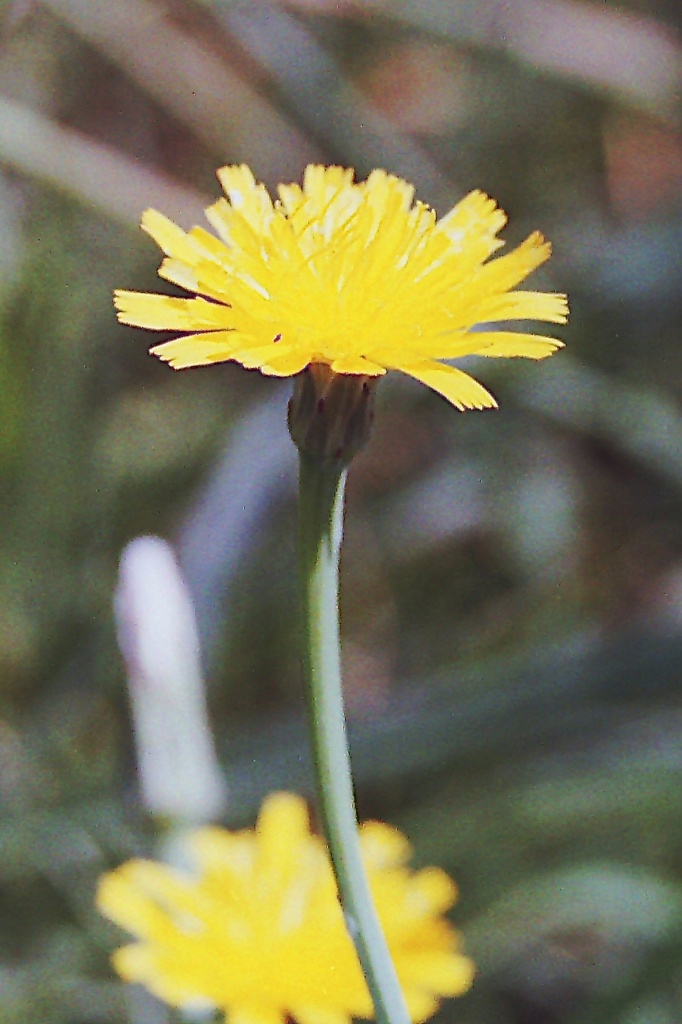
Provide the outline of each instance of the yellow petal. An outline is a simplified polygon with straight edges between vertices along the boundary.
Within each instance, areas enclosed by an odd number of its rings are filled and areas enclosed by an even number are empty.
[[[242,344],[235,349],[233,358],[247,369],[258,369],[266,375],[275,376],[289,376],[300,371],[307,363],[307,354],[296,350],[291,347],[270,342],[264,345],[249,338],[244,337]]]
[[[179,286],[187,291],[198,292],[198,277],[195,268],[179,260],[170,257],[163,260],[157,274],[163,279]],[[220,301],[224,301],[224,295],[213,296]]]
[[[128,982],[142,984],[156,997],[172,1006],[210,1009],[210,1002],[199,997],[182,973],[178,973],[163,967],[163,960],[148,947],[137,945],[128,945],[116,951],[112,956],[112,964],[119,975]]]
[[[421,903],[425,911],[431,914],[435,912],[442,912],[450,908],[456,900],[458,892],[457,887],[445,872],[435,867],[422,869],[413,878],[411,888],[412,897]]]
[[[151,951],[151,947],[137,943],[121,947],[112,954],[112,963],[119,976],[129,982],[139,982],[146,983],[154,978],[157,957]]]
[[[268,355],[259,366],[262,373],[268,376],[277,376],[282,377],[293,376],[302,371],[309,363],[308,354],[299,350],[291,350]]]
[[[475,332],[467,335],[469,343],[468,354],[490,357],[524,357],[534,359],[544,359],[565,345],[558,339],[538,335],[512,332]]]
[[[193,832],[188,840],[188,846],[194,859],[200,869],[209,874],[219,873],[221,877],[232,875],[243,877],[253,865],[255,844],[251,833],[230,833],[220,827],[206,827]]]
[[[359,375],[377,376],[385,374],[386,370],[378,364],[361,356],[342,356],[331,361],[331,369],[336,373],[342,374]]]
[[[188,330],[193,331],[231,328],[232,313],[226,305],[209,302],[201,298],[184,299],[154,294],[119,290],[115,292],[115,304],[120,322],[153,330]]]
[[[234,359],[234,349],[244,342],[239,338],[237,332],[227,331],[213,331],[200,334],[187,335],[155,346],[149,351],[168,363],[175,369],[180,369]]]
[[[251,1006],[249,1007],[240,1007],[230,1012],[229,1017],[229,1024],[285,1024],[286,1018],[284,1014],[275,1012],[264,1007]]]
[[[181,260],[192,265],[202,254],[202,249],[197,243],[189,238],[185,231],[159,212],[153,209],[148,209],[143,214],[141,224],[142,229],[149,234],[166,255]]]
[[[100,911],[125,930],[150,938],[162,934],[167,924],[167,916],[147,894],[139,890],[133,881],[133,861],[102,878],[97,889],[96,902]]]
[[[438,953],[430,951],[423,954],[416,952],[410,964],[411,976],[416,983],[422,985],[427,989],[445,993],[450,996],[460,995],[469,988],[474,974],[474,966],[472,961],[460,955],[446,952]]]
[[[373,868],[380,869],[398,866],[405,862],[411,854],[410,844],[398,830],[379,822],[369,821],[362,824],[360,831],[360,841],[365,862]]]
[[[370,196],[374,192],[378,193],[383,205],[389,196],[397,199],[397,209],[408,212],[412,204],[415,190],[413,186],[405,181],[392,175],[381,169],[376,169],[371,172],[361,189]]]
[[[230,234],[230,224],[233,217],[237,216],[248,224],[256,232],[266,230],[273,213],[273,204],[265,186],[257,183],[250,169],[245,165],[227,166],[218,170],[218,177],[228,198],[231,216],[227,215],[223,205],[219,209],[218,221],[222,220],[227,230],[227,238]]]
[[[324,1008],[320,1006],[308,1007],[299,1005],[296,1009],[296,1018],[299,1024],[352,1024],[352,1019],[349,1014]]]
[[[415,986],[410,986],[405,988],[404,995],[410,1017],[415,1024],[420,1024],[434,1014],[438,1007],[438,1000],[431,995]]]
[[[218,177],[229,199],[231,208],[239,213],[255,227],[260,227],[269,214],[273,212],[273,205],[265,186],[256,182],[252,172],[245,164],[237,166],[227,166],[217,170]]]
[[[218,238],[217,238],[202,227],[193,227],[188,233],[188,237],[197,243],[208,256],[219,263],[230,260],[230,252],[227,246]]]
[[[481,262],[486,259],[503,244],[496,236],[506,223],[507,217],[503,210],[497,207],[496,202],[481,191],[476,190],[469,193],[448,213],[438,221],[438,230],[447,236],[455,253],[464,253],[467,264]]]
[[[472,409],[497,408],[497,403],[493,396],[481,385],[467,374],[455,368],[434,361],[411,365],[402,365],[395,368],[422,382],[445,398],[461,411]]]
[[[475,283],[483,295],[491,291],[497,292],[510,290],[515,287],[551,256],[551,245],[544,238],[540,232],[534,232],[527,239],[511,252],[488,262],[481,268]]]
[[[288,876],[293,871],[302,846],[310,837],[308,810],[303,800],[295,794],[277,793],[269,797],[264,803],[260,812],[256,829],[258,838],[258,860],[259,870],[263,872],[271,871],[276,866],[277,874]]]
[[[484,323],[505,320],[535,320],[562,324],[566,323],[568,315],[567,297],[563,294],[526,291],[514,291],[488,296],[481,300],[472,302],[468,317],[469,323],[461,326],[470,326],[476,323]]]
[[[213,299],[222,304],[231,304],[228,294],[230,287],[231,279],[225,269],[207,260],[199,260],[192,266],[172,258],[167,258],[162,263],[158,271],[160,277],[188,291],[193,291]]]
[[[354,170],[336,166],[308,165],[304,171],[303,184],[303,191],[306,196],[326,204],[331,196],[338,191],[351,185],[354,175]]]
[[[190,913],[194,911],[196,900],[194,888],[186,876],[166,865],[144,860],[135,860],[118,869],[120,888],[119,893],[122,897],[126,893],[129,898],[147,897],[162,908],[170,904],[175,908]]]

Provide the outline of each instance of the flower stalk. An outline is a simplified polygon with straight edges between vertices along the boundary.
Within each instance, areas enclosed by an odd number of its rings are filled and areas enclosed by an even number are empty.
[[[340,661],[339,606],[339,558],[343,524],[344,493],[347,471],[343,463],[319,459],[303,451],[300,455],[299,499],[299,553],[303,585],[304,637],[304,664],[308,695],[309,720],[320,812],[347,927],[355,946],[374,1005],[377,1024],[409,1024],[410,1019],[395,969],[374,905],[361,857],[343,700]]]

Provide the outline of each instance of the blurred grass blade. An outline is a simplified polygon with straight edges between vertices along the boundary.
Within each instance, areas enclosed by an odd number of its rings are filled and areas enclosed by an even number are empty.
[[[115,3],[93,3],[89,0],[45,0],[45,5],[133,79],[151,96],[189,128],[220,156],[233,162],[247,161],[261,177],[299,178],[302,165],[321,159],[318,150],[262,96],[249,81],[223,62],[200,41],[174,24],[162,6],[147,0],[119,0]]]
[[[403,133],[364,98],[343,73],[342,68],[303,24],[274,3],[265,2],[249,5],[236,5],[222,2],[211,4],[232,35],[241,42],[295,106],[299,116],[316,138],[323,140],[335,160],[355,166],[360,177],[377,167],[383,167],[415,184],[419,193],[426,195],[433,205],[452,205],[453,186],[427,152],[411,137]]]
[[[207,201],[198,192],[174,182],[166,176],[123,155],[112,147],[89,139],[80,132],[61,126],[46,116],[6,97],[0,97],[0,160],[20,171],[42,179],[111,217],[131,225],[139,224],[141,212],[150,205],[163,209],[167,215],[189,224],[202,220]]]
[[[367,5],[415,28],[445,36],[454,42],[503,51],[539,70],[576,79],[585,85],[607,90],[648,111],[680,124],[679,100],[682,87],[682,49],[674,35],[653,18],[620,10],[615,6],[571,0],[516,0],[482,5],[475,0],[461,0],[457,3],[424,3],[419,0],[400,0],[396,3],[380,0]]]

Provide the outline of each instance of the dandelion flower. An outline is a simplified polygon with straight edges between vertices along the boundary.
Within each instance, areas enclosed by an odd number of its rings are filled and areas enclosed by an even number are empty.
[[[230,1024],[283,1024],[289,1017],[301,1024],[350,1024],[351,1017],[373,1017],[372,1003],[338,901],[333,875],[323,840],[310,832],[306,807],[301,797],[280,792],[266,799],[254,831],[230,832],[220,828],[205,828],[191,834],[188,843],[197,874],[189,875],[155,862],[133,860],[101,878],[97,902],[102,912],[139,940],[116,951],[112,962],[125,980],[142,984],[166,1003],[185,1009],[206,1007],[222,1011]],[[471,962],[460,953],[458,935],[441,915],[456,899],[456,888],[447,875],[438,868],[409,871],[409,844],[396,829],[371,821],[360,828],[362,853],[374,898],[412,1018],[421,1022],[434,1013],[442,997],[459,995],[469,987],[473,970]]]
[[[502,244],[497,236],[507,217],[482,191],[472,191],[441,219],[426,204],[414,200],[414,187],[382,170],[374,170],[365,181],[355,183],[352,169],[309,165],[301,184],[280,185],[275,202],[244,165],[223,167],[217,173],[226,195],[205,210],[216,236],[198,226],[186,233],[154,209],[143,214],[142,227],[166,254],[158,275],[194,295],[184,298],[117,290],[115,300],[120,321],[129,325],[180,332],[180,336],[151,350],[176,369],[230,360],[273,376],[295,376],[311,365],[322,364],[335,374],[377,377],[394,368],[426,384],[460,409],[494,407],[496,401],[474,378],[445,362],[469,355],[542,359],[563,345],[557,338],[502,329],[511,321],[535,320],[561,325],[567,319],[567,300],[562,294],[515,290],[550,254],[550,246],[537,231],[505,256],[489,259]]]

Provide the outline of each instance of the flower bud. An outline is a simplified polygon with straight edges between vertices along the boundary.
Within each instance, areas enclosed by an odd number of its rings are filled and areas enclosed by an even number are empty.
[[[311,363],[294,379],[294,390],[288,406],[288,423],[291,436],[299,451],[323,462],[341,468],[347,466],[368,440],[374,416],[374,394],[378,376],[336,373],[325,363]]]

